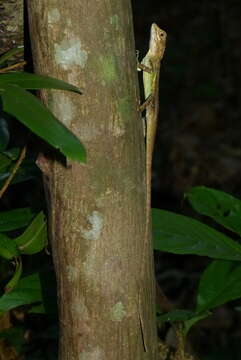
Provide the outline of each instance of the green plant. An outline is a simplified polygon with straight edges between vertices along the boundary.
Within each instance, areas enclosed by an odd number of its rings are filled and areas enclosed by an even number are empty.
[[[177,214],[163,210],[153,209],[153,229],[154,249],[177,254],[191,254],[203,256],[207,256],[214,259],[208,266],[200,278],[196,299],[196,307],[192,311],[180,309],[173,310],[165,314],[159,314],[158,321],[163,322],[167,321],[172,323],[181,322],[183,325],[185,335],[195,323],[211,314],[211,310],[218,306],[241,297],[241,245],[239,241],[233,239],[219,231],[196,220]],[[196,211],[210,218],[222,226],[240,237],[241,233],[241,201],[238,199],[224,192],[201,186],[195,187],[185,194],[185,197]]]
[[[78,88],[63,81],[45,76],[15,71],[11,71],[23,63],[7,66],[7,61],[14,55],[22,50],[22,48],[14,48],[0,57],[0,199],[11,183],[11,184],[24,182],[40,174],[37,170],[33,159],[24,160],[26,153],[26,145],[22,150],[18,147],[11,147],[10,138],[10,131],[7,114],[21,122],[34,133],[59,150],[67,157],[73,160],[82,162],[86,160],[85,150],[79,139],[66,128],[29,90],[48,89],[60,89],[75,92],[78,96],[82,93]],[[1,280],[5,285],[0,298],[0,314],[17,306],[43,302],[41,290],[41,285],[38,272],[21,278],[23,269],[22,262],[22,255],[31,255],[39,253],[47,246],[47,233],[45,216],[42,211],[35,213],[29,208],[19,208],[0,212],[0,252],[2,273],[6,272],[6,278],[2,275]],[[35,312],[44,312],[43,304],[39,307],[35,307]]]
[[[81,161],[85,161],[86,156],[84,148],[77,137],[73,134],[60,122],[53,115],[34,95],[26,90],[53,89],[60,89],[75,92],[81,94],[80,89],[61,80],[49,77],[24,72],[8,71],[12,66],[0,69],[0,96],[2,103],[3,111],[13,116],[27,127],[34,133],[39,136],[51,145],[62,152],[66,156],[73,160]],[[0,67],[5,63],[7,59],[13,55],[18,49],[12,49],[6,54],[0,57]],[[6,139],[0,146],[1,151],[6,145]]]

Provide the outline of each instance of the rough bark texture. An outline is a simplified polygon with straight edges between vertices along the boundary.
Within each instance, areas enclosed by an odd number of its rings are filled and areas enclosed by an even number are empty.
[[[23,0],[0,0],[0,53],[3,53],[12,48],[23,44]],[[19,56],[16,58],[19,59]]]
[[[54,91],[42,94],[43,99],[59,119],[79,137],[87,149],[88,158],[86,164],[71,163],[67,168],[59,162],[43,157],[39,160],[47,185],[50,208],[52,249],[57,278],[60,325],[60,341],[59,360],[113,360],[154,359],[156,355],[156,344],[152,252],[149,246],[143,257],[146,218],[145,209],[145,161],[143,131],[138,109],[139,99],[130,0],[70,0],[66,1],[48,0],[29,0],[28,4],[31,35],[35,68],[37,72],[60,78],[76,85],[83,89],[83,95],[73,94]],[[140,325],[138,298],[140,287],[144,288],[142,303],[144,313],[148,315],[143,318],[146,349],[143,344],[143,335]],[[141,275],[140,268],[143,261],[146,272]]]

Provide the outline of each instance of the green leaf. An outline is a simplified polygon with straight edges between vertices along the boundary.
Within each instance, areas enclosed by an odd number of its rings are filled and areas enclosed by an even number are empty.
[[[162,323],[165,322],[172,322],[170,323],[177,322],[182,322],[191,318],[195,316],[196,315],[195,312],[187,310],[180,309],[176,309],[162,315],[158,316],[158,322]]]
[[[30,208],[20,208],[18,209],[11,210],[7,211],[4,211],[0,212],[0,232],[7,231],[9,231],[21,228],[27,226],[32,219],[34,215]]]
[[[77,87],[66,82],[58,79],[46,76],[34,74],[23,72],[19,72],[10,72],[0,75],[0,89],[4,85],[12,84],[13,85],[17,85],[25,89],[35,90],[40,89],[57,89],[71,91],[81,94],[81,91]]]
[[[10,184],[11,187],[11,185],[27,181],[28,180],[36,178],[39,178],[40,174],[40,170],[31,159],[25,159],[18,170]],[[7,167],[4,171],[0,172],[0,188],[2,187],[5,181],[9,176],[14,165],[13,163],[11,167]]]
[[[201,320],[211,315],[211,312],[207,311],[199,314],[197,314],[189,319],[185,320],[184,323],[184,331],[185,337],[189,331],[193,325],[194,325]]]
[[[200,313],[218,306],[232,300],[237,299],[241,297],[241,263],[233,262],[234,261],[215,260],[210,264],[204,272],[200,280],[198,291],[196,312]]]
[[[184,325],[184,333],[186,336],[188,332],[193,325],[202,319],[205,318],[211,314],[210,312],[204,312],[200,314],[197,314],[196,312],[188,310],[176,309],[160,316],[158,316],[157,321],[160,325],[164,323],[165,322],[175,323],[176,322],[182,322]]]
[[[9,158],[2,153],[0,153],[0,172],[2,172],[6,171],[6,168],[9,167],[9,166],[12,162]]]
[[[9,158],[9,159],[14,161],[17,160],[20,154],[20,150],[21,152],[20,148],[12,148],[10,149],[9,149],[5,151],[4,151],[1,153]]]
[[[36,165],[33,160],[29,159],[25,159],[21,165],[21,167],[19,168],[10,185],[15,184],[26,181],[31,179],[38,178],[41,176],[40,170]]]
[[[7,236],[3,234],[0,234],[0,257],[2,257],[8,260],[9,260],[19,255],[19,251],[18,251],[16,243],[10,238]]]
[[[30,304],[42,301],[41,286],[39,275],[39,273],[35,273],[31,275],[24,277],[19,281],[17,286],[10,292],[4,294],[0,299],[0,311],[5,312],[22,305]]]
[[[41,176],[41,172],[39,168],[37,166],[33,158],[29,157],[26,157],[22,163],[21,164],[21,165],[10,184],[11,187],[11,185],[26,181],[31,179],[38,178]],[[4,154],[4,158],[6,162],[3,167],[2,169],[1,166],[1,155],[4,153],[0,154],[0,189],[3,185],[5,180],[10,176],[11,172],[15,165],[15,161],[11,160],[10,156],[14,156],[14,153],[7,155],[9,157],[5,157],[5,151]]]
[[[4,111],[14,116],[25,125],[33,132],[42,138],[54,147],[62,152],[66,156],[73,160],[85,162],[86,158],[85,150],[77,137],[73,134],[60,122],[55,118],[47,108],[43,106],[41,102],[33,95],[20,87],[15,85],[6,85],[1,95],[2,96]]]
[[[235,232],[241,235],[241,201],[238,199],[224,192],[202,186],[194,187],[188,192],[185,195],[193,208],[198,212],[203,215],[209,216],[218,223],[230,230]]]
[[[38,304],[40,305],[35,305],[31,307],[31,309],[27,312],[30,313],[45,314],[46,314],[46,312],[45,308],[43,304]]]
[[[2,64],[10,58],[17,54],[22,52],[24,51],[24,47],[22,46],[18,46],[18,47],[11,49],[0,57],[0,64]]]
[[[5,287],[5,292],[13,291],[11,290],[16,287],[19,281],[22,274],[22,262],[21,257],[15,259],[15,271],[13,276],[10,281],[9,281]]]
[[[5,150],[9,142],[9,138],[10,138],[8,126],[5,118],[2,117],[1,112],[0,113],[0,151],[1,151]],[[0,166],[2,166],[1,161],[0,159]]]
[[[165,251],[177,254],[193,254],[212,257],[213,258],[231,260],[241,260],[241,246],[236,242],[227,236],[196,220],[164,210],[154,209],[152,211],[154,248],[157,250]]]
[[[14,167],[15,163],[14,161],[18,159],[20,153],[20,149],[18,148],[13,148],[6,151],[2,151],[0,154],[0,185],[0,189],[3,185],[3,183],[1,183],[2,182],[4,182],[6,178],[8,178],[11,172],[11,169]],[[16,177],[20,176],[19,175],[19,171],[22,169],[24,162],[21,166],[19,170],[11,183],[12,185],[15,181],[16,183]]]
[[[7,169],[2,169],[0,173],[0,188],[2,188],[2,185],[3,187],[5,181],[8,177],[10,175],[10,171]]]
[[[34,254],[39,252],[46,246],[47,242],[47,230],[45,217],[43,213],[44,212],[40,212],[34,219],[32,222],[20,237],[15,238],[15,242],[21,254],[27,254],[29,255]]]

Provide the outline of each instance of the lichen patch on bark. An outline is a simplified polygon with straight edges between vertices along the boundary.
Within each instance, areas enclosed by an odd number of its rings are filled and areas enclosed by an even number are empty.
[[[84,299],[79,298],[78,301],[73,302],[71,305],[71,309],[74,314],[76,314],[81,317],[82,321],[86,321],[89,320],[89,312],[87,307],[84,302]]]
[[[61,119],[64,124],[68,127],[70,127],[73,119],[75,118],[75,114],[77,111],[77,109],[75,109],[75,105],[74,103],[68,95],[69,94],[63,93],[58,93],[53,93],[52,96],[52,101],[54,105],[53,107],[57,114],[61,114]],[[56,101],[55,99],[56,96]]]
[[[79,269],[78,269],[75,267],[71,265],[68,265],[66,268],[67,273],[67,277],[70,282],[74,282],[78,279],[79,275]]]
[[[61,18],[59,10],[56,8],[52,9],[48,12],[48,23],[51,27],[52,26],[57,23],[60,19]]]
[[[59,66],[65,70],[69,69],[72,66],[77,65],[81,67],[82,68],[84,68],[87,62],[88,56],[87,50],[83,49],[83,48],[80,40],[65,38],[59,44],[57,43],[54,45],[55,57],[56,62]]]
[[[82,229],[81,232],[83,237],[87,240],[98,240],[100,236],[103,226],[103,216],[101,213],[97,211],[93,211],[93,213],[92,214],[88,216],[88,220],[91,226],[91,228],[86,230]]]
[[[110,24],[113,25],[116,30],[120,29],[119,28],[119,16],[117,14],[113,14],[110,18]]]
[[[118,302],[112,307],[111,312],[111,318],[115,321],[122,321],[122,320],[126,315],[125,307],[124,307],[123,303],[119,301],[120,302]]]
[[[103,360],[108,358],[106,354],[104,353],[103,349],[102,349],[98,346],[96,346],[93,350],[87,351],[82,352],[79,356],[79,359],[77,360]]]
[[[99,61],[99,65],[100,69],[99,72],[101,77],[103,81],[102,82],[103,86],[105,83],[112,83],[113,81],[118,79],[118,73],[117,69],[116,58],[112,55],[107,55],[104,57],[100,57]]]

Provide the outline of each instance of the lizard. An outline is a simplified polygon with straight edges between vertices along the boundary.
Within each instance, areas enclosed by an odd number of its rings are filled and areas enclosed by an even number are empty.
[[[146,153],[146,227],[145,234],[144,253],[146,249],[146,245],[148,241],[151,217],[151,191],[152,169],[152,161],[155,139],[158,119],[159,107],[159,78],[161,61],[163,57],[166,45],[166,41],[167,35],[165,31],[160,29],[154,22],[151,27],[148,53],[138,65],[138,69],[143,71],[143,80],[145,101],[140,107],[141,112],[145,111],[145,131]],[[141,299],[141,294],[139,294],[139,312],[144,349],[147,351],[147,346],[142,317],[142,307],[140,303]],[[142,260],[141,266],[143,269],[143,261]],[[141,273],[142,275],[143,270],[142,268]]]
[[[162,30],[154,23],[151,27],[151,32],[149,44],[149,50],[139,66],[143,71],[143,78],[145,101],[140,107],[140,112],[146,110],[146,129],[145,133],[146,137],[146,187],[147,197],[146,201],[147,213],[147,225],[149,228],[150,215],[149,217],[151,206],[151,183],[152,161],[155,139],[158,119],[159,107],[159,78],[161,61],[163,57],[166,45],[166,32]]]

